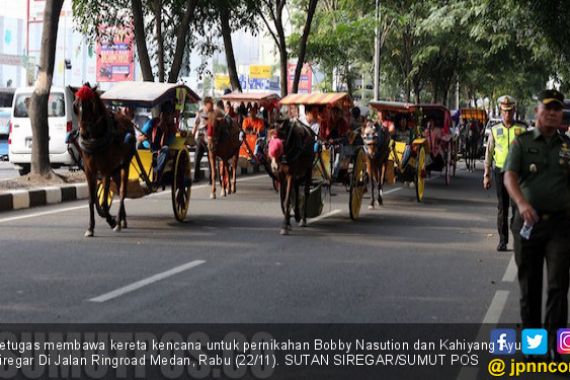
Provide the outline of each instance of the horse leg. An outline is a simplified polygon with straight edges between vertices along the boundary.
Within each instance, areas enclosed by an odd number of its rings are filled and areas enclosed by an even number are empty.
[[[229,181],[228,164],[227,160],[221,160],[220,165],[221,166],[220,175],[222,185],[221,191],[221,195],[226,198],[228,191],[229,185]]]
[[[299,224],[301,220],[301,216],[299,208],[299,190],[300,186],[299,185],[299,181],[295,180],[293,184],[293,190],[295,195],[294,214],[295,221]],[[305,202],[307,201],[306,199]]]
[[[121,196],[120,200],[121,204],[121,210],[119,223],[122,228],[127,229],[127,220],[126,209],[124,205],[124,201],[127,195],[127,188],[128,184],[129,172],[130,163],[124,167],[121,173],[122,176],[121,181]]]
[[[120,202],[118,216],[118,224],[112,229],[116,232],[120,232],[124,223],[126,229],[126,214],[125,210],[124,201],[126,193],[126,182],[125,169],[121,168],[120,172],[114,175],[114,179],[117,184],[119,191],[119,196]]]
[[[110,211],[108,206],[104,211],[105,211],[105,218],[111,229],[115,229],[116,225],[117,227],[117,222],[115,218],[111,216]],[[117,187],[120,193],[120,187],[121,183],[117,181],[118,174],[114,174],[113,176],[109,176],[106,180],[110,183],[110,182],[113,177]],[[102,199],[108,199],[109,187],[111,186],[105,186],[104,193],[104,198]]]
[[[291,197],[291,193],[293,182],[291,175],[287,175],[285,190],[284,209],[284,221],[281,230],[281,235],[288,235],[291,228],[290,220],[291,202],[290,204]]]
[[[375,196],[374,192],[375,184],[375,176],[373,164],[372,159],[371,157],[367,157],[367,170],[368,178],[370,179],[371,193],[371,200],[370,204],[368,208],[369,209],[371,210],[375,208]]]
[[[237,189],[237,168],[239,157],[239,149],[238,151],[232,160],[232,167],[231,165],[232,171],[232,178],[231,189],[231,193],[236,193]]]
[[[309,169],[305,176],[303,183],[304,183],[304,196],[305,201],[303,207],[303,212],[301,224],[300,223],[301,227],[306,227],[307,225],[307,219],[308,201],[310,194],[310,186],[312,179],[312,169],[313,168]]]
[[[383,185],[385,178],[386,165],[387,165],[385,161],[384,163],[382,163],[379,170],[380,170],[378,184],[378,202],[379,206],[383,206]]]
[[[90,172],[86,170],[86,176],[88,184],[89,194],[89,209],[90,215],[89,222],[89,226],[84,236],[87,237],[94,237],[95,218],[94,213],[95,201],[97,196],[96,191],[96,176]]]
[[[208,152],[208,158],[210,167],[211,185],[211,190],[210,199],[216,199],[216,182],[215,184],[216,176],[216,162],[215,153],[210,150]]]

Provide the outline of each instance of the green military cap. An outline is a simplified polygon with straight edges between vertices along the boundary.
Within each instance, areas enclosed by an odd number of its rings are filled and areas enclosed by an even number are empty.
[[[562,107],[564,107],[564,95],[560,92],[554,89],[548,89],[541,91],[538,95],[538,100],[545,105],[552,104],[557,104],[561,106]]]
[[[498,98],[498,103],[501,110],[509,110],[513,109],[516,105],[516,99],[509,95],[504,95]]]

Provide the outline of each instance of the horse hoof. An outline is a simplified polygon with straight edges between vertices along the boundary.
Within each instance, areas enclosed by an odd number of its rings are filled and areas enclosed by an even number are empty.
[[[280,230],[280,234],[283,235],[289,235],[289,230],[287,228],[283,228]]]
[[[374,205],[369,205],[368,208],[369,210],[373,210],[375,208]]]
[[[94,231],[92,230],[87,230],[84,235],[86,237],[93,237],[94,235]]]
[[[306,220],[301,220],[299,224],[300,227],[306,227],[307,225],[307,224]]]
[[[127,222],[125,221],[123,221],[121,225],[121,226],[123,229],[127,229]]]
[[[113,229],[114,232],[121,232],[121,225],[119,224],[117,224]]]
[[[216,199],[216,197],[215,193],[211,193],[210,195],[210,199]]]

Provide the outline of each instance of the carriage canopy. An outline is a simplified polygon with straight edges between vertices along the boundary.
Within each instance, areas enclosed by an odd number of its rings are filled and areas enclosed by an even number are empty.
[[[346,93],[313,93],[309,94],[290,94],[280,101],[281,105],[316,105],[325,106],[327,105],[332,106],[339,105],[343,108],[353,107],[353,103],[351,97]]]
[[[100,98],[105,102],[136,107],[152,108],[168,100],[174,100],[179,111],[186,101],[193,103],[200,101],[200,97],[186,85],[180,84],[165,83],[145,82],[132,82],[120,82],[116,84],[109,90],[104,93]]]
[[[482,109],[464,108],[465,109],[460,109],[460,119],[463,121],[471,120],[475,120],[479,121],[482,125],[486,125],[486,124],[488,120],[488,116],[486,111]]]
[[[224,102],[228,101],[233,104],[238,103],[257,103],[261,107],[266,108],[270,110],[277,107],[279,102],[280,98],[277,94],[270,92],[263,92],[247,93],[233,92],[220,97]]]

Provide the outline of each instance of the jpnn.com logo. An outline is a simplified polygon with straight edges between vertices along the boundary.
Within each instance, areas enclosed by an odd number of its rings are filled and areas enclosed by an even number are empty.
[[[491,337],[492,349],[490,353],[497,355],[511,355],[515,354],[516,350],[520,349],[520,345],[516,343],[516,331],[513,329],[495,329],[491,331]]]

